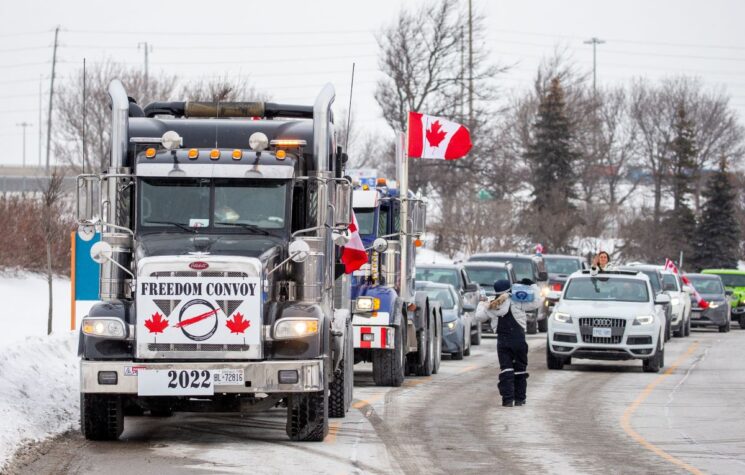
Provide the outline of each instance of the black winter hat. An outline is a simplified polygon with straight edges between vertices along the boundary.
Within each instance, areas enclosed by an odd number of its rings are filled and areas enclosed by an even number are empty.
[[[506,292],[510,290],[511,286],[510,282],[507,280],[497,280],[494,284],[494,289],[497,295]]]

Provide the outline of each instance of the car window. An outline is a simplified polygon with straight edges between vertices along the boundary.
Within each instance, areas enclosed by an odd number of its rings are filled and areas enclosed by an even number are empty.
[[[602,277],[577,277],[568,281],[564,296],[565,300],[619,301],[630,302],[646,302],[650,301],[646,283],[637,279],[614,278]]]
[[[519,281],[526,278],[535,281],[536,279],[534,268],[534,264],[532,260],[527,259],[523,259],[517,260],[514,259],[509,261],[512,263],[514,272],[517,279]]]
[[[719,280],[710,278],[698,277],[689,277],[690,280],[694,287],[699,293],[706,294],[724,294],[724,290]]]
[[[717,275],[721,278],[724,285],[728,287],[745,287],[745,275],[731,274],[712,274]]]
[[[580,269],[580,263],[578,259],[556,258],[550,258],[546,257],[544,259],[547,270],[548,273],[557,274],[571,274]]]
[[[489,267],[470,267],[466,266],[466,271],[470,280],[479,284],[487,289],[491,289],[497,280],[510,280],[506,268],[501,267],[497,268]]]
[[[663,278],[664,290],[669,291],[679,291],[678,282],[676,276],[672,274],[662,274]]]
[[[643,273],[648,276],[651,285],[655,293],[658,293],[662,291],[662,284],[661,284],[658,272],[654,270],[642,270]]]
[[[416,281],[426,281],[449,284],[457,288],[460,288],[458,273],[457,269],[443,268],[417,268],[416,273]]]
[[[444,309],[451,309],[455,307],[455,303],[452,295],[449,289],[445,288],[440,288],[426,287],[423,289],[427,295],[431,299],[438,300]]]

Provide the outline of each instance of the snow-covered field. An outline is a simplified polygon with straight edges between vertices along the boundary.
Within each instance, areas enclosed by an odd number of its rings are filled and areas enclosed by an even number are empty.
[[[0,418],[0,471],[13,453],[22,443],[39,440],[78,426],[78,377],[77,340],[74,332],[70,331],[70,282],[65,279],[55,279],[53,283],[54,294],[53,333],[47,337],[47,284],[44,276],[22,273],[18,274],[0,274],[0,301],[4,303],[4,310],[0,315]]]

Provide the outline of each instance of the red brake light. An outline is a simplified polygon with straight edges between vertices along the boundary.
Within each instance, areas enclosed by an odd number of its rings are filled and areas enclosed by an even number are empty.
[[[562,289],[562,283],[558,282],[557,283],[553,283],[551,286],[551,290],[554,291],[561,291]]]

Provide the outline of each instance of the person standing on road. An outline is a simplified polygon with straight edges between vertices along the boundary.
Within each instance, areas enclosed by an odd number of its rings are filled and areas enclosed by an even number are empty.
[[[482,321],[490,320],[491,326],[497,332],[497,351],[500,367],[498,388],[502,399],[502,405],[506,407],[521,406],[526,403],[527,381],[528,347],[525,335],[527,317],[526,312],[537,309],[540,305],[540,301],[537,297],[530,302],[514,302],[510,295],[511,285],[508,280],[498,280],[493,284],[497,296],[489,302],[481,302],[477,309],[476,316],[477,320]],[[530,286],[534,296],[540,292],[536,285],[528,279],[524,279],[521,283]]]

